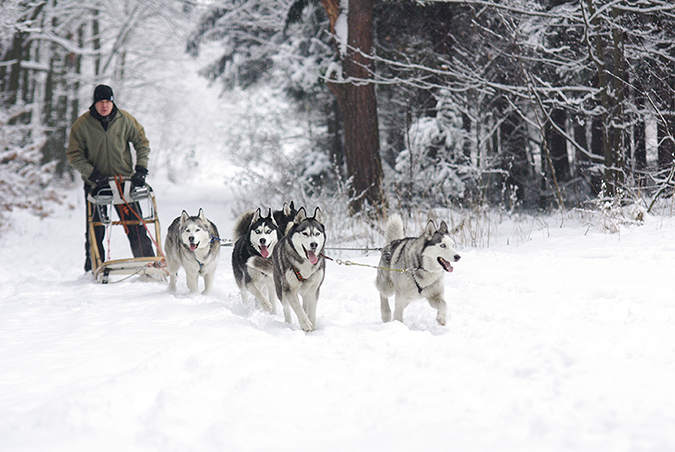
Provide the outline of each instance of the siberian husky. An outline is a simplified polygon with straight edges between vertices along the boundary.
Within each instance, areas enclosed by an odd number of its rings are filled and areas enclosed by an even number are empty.
[[[322,253],[325,245],[325,229],[322,221],[320,209],[316,209],[313,217],[307,217],[306,210],[302,206],[298,211],[284,236],[275,247],[272,254],[274,269],[274,278],[276,293],[282,304],[285,322],[292,323],[290,308],[294,311],[301,327],[305,331],[312,331],[316,326],[316,311],[319,295],[319,290],[324,279],[325,267],[325,259]],[[299,294],[303,298],[300,304]]]
[[[437,229],[432,219],[428,222],[422,235],[418,237],[404,237],[402,221],[398,214],[394,214],[387,221],[385,236],[387,245],[383,248],[376,279],[376,286],[380,294],[382,321],[387,322],[391,321],[391,311],[388,298],[395,294],[394,319],[402,322],[404,310],[413,299],[426,298],[432,307],[437,310],[437,321],[441,326],[446,324],[447,306],[444,296],[444,273],[454,271],[451,263],[459,260],[460,256],[454,248],[454,241],[449,237],[447,224],[443,221]]]
[[[294,202],[292,200],[290,204],[284,203],[282,209],[278,211],[274,211],[272,215],[278,227],[282,237],[286,234],[288,227],[293,221],[297,212],[294,206]]]
[[[206,218],[201,207],[197,216],[191,216],[185,211],[171,223],[168,229],[165,245],[167,266],[170,273],[169,289],[176,291],[177,273],[181,265],[185,270],[188,289],[192,292],[198,292],[198,277],[202,276],[204,280],[204,289],[203,294],[207,295],[211,293],[214,275],[218,262],[220,250],[219,235],[216,226]]]
[[[263,308],[276,314],[275,292],[273,276],[273,266],[270,258],[275,246],[281,237],[279,230],[270,210],[266,217],[262,217],[260,208],[254,212],[247,212],[243,214],[236,220],[233,233],[236,240],[232,254],[232,267],[235,279],[241,293],[242,300],[246,302],[248,298],[247,292],[253,294]],[[269,264],[262,262],[252,263],[254,258],[268,260]]]

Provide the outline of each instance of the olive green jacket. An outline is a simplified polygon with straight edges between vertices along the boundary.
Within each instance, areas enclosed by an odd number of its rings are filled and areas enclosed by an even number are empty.
[[[66,156],[69,162],[82,176],[86,184],[93,184],[88,178],[95,168],[102,174],[109,177],[119,175],[130,178],[134,172],[134,166],[129,143],[133,144],[136,154],[136,164],[148,169],[150,147],[143,128],[133,116],[125,111],[117,108],[117,112],[108,125],[107,132],[103,127],[100,121],[93,117],[89,110],[81,116],[72,124]]]

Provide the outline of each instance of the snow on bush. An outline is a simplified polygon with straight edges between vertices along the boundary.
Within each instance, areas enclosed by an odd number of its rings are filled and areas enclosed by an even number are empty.
[[[407,192],[406,198],[416,203],[423,198],[432,205],[447,205],[448,201],[463,199],[467,189],[467,179],[471,169],[467,168],[463,150],[465,137],[461,116],[446,96],[441,96],[436,104],[436,117],[422,117],[413,122],[408,131],[408,147],[399,154],[396,160],[394,180],[397,187]]]
[[[15,120],[28,111],[26,107],[8,109],[0,111],[0,214],[17,209],[26,209],[37,215],[43,217],[50,214],[50,204],[60,203],[62,198],[53,185],[55,162],[41,164],[41,149],[45,141],[44,134],[35,138],[35,133],[31,133],[31,125],[22,124]]]

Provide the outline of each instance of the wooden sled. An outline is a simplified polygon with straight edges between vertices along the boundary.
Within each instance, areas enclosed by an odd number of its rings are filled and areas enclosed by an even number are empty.
[[[123,275],[129,277],[135,275],[156,275],[148,279],[164,281],[168,273],[164,256],[161,247],[160,223],[157,215],[157,207],[154,192],[148,184],[136,188],[131,181],[117,176],[108,180],[108,187],[101,188],[95,195],[89,194],[87,198],[87,225],[89,237],[90,254],[92,262],[92,272],[96,282],[104,284],[111,282],[110,276]],[[146,229],[150,238],[154,245],[156,257],[135,257],[111,260],[105,261],[102,253],[95,238],[95,226],[103,226],[108,229],[113,226],[123,226],[127,225],[140,225]],[[112,221],[112,214],[116,205],[129,204],[138,202],[141,208],[142,216],[134,220],[122,221]],[[100,221],[92,221],[97,211]],[[151,232],[153,225],[155,233]]]

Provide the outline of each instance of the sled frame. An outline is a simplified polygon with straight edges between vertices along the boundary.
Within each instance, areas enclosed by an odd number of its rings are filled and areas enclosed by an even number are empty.
[[[158,275],[160,281],[165,281],[168,274],[166,263],[161,247],[161,234],[156,201],[153,189],[147,184],[136,188],[131,181],[131,179],[108,178],[108,186],[100,189],[96,195],[87,194],[87,223],[92,271],[95,281],[104,284],[110,283],[110,276],[121,275]],[[94,227],[101,226],[106,227],[110,226],[143,225],[144,223],[155,247],[155,257],[135,257],[104,261],[103,250],[99,250]],[[142,220],[112,221],[112,213],[116,205],[136,203],[141,204]],[[94,213],[98,213],[99,221],[93,221]],[[151,225],[154,226],[154,238],[151,232]],[[116,183],[121,180],[121,184]]]

